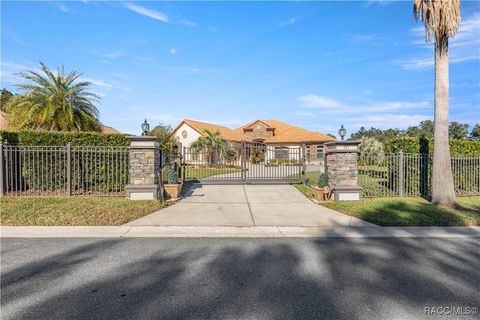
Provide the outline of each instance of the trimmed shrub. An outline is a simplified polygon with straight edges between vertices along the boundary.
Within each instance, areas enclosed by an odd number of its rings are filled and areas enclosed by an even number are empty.
[[[389,153],[396,153],[402,151],[405,153],[426,153],[433,154],[433,141],[424,138],[406,137],[397,138],[391,139],[386,142],[386,151]],[[450,151],[452,155],[480,155],[480,141],[453,140],[449,140]]]
[[[170,170],[168,173],[168,184],[177,184],[178,180],[178,173],[174,170]]]
[[[326,186],[328,186],[329,182],[328,175],[324,173],[322,173],[319,177],[317,184],[318,187],[322,188]]]
[[[106,134],[94,132],[58,132],[36,131],[10,131],[0,130],[0,142],[33,146],[63,146],[70,142],[72,146],[128,146],[129,144],[125,134]]]

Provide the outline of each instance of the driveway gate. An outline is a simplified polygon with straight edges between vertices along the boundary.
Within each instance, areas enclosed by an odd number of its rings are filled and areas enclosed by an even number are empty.
[[[198,181],[205,184],[249,184],[300,183],[304,182],[305,162],[305,146],[268,145],[258,142],[243,141],[239,142],[232,142],[225,146],[221,146],[201,148],[183,148],[182,173],[184,181]]]

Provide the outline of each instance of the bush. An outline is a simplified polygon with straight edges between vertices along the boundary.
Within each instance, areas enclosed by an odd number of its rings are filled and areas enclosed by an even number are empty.
[[[402,151],[405,153],[426,153],[433,154],[433,141],[425,138],[405,137],[401,137],[388,140],[386,144],[386,151],[389,153],[396,153]],[[476,155],[480,154],[480,141],[474,141],[454,140],[449,140],[450,151],[452,155]]]
[[[174,170],[170,170],[168,173],[168,184],[177,184],[178,182],[178,175],[176,171]]]
[[[36,131],[12,131],[0,130],[0,142],[33,146],[63,146],[70,142],[72,146],[128,146],[129,144],[125,134],[107,134],[92,132],[58,132]]]
[[[318,187],[322,188],[329,185],[328,175],[324,173],[322,173],[319,177],[317,184]]]

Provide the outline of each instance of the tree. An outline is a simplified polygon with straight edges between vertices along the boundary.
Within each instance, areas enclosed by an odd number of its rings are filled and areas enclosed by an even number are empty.
[[[177,142],[172,135],[173,130],[171,126],[167,124],[160,123],[152,129],[149,133],[150,136],[156,136],[158,141],[159,141],[160,149],[166,151],[172,151],[177,144]]]
[[[7,104],[11,99],[14,95],[8,90],[3,88],[1,91],[0,96],[0,111],[5,111],[6,109]]]
[[[473,140],[480,140],[480,124],[476,124],[472,129],[470,135],[470,139]]]
[[[456,34],[461,20],[460,9],[460,0],[413,0],[414,18],[418,21],[424,22],[425,28],[426,42],[434,39],[435,63],[434,108],[434,147],[432,177],[432,203],[442,205],[453,205],[456,200],[452,174],[450,153],[448,139],[449,80],[448,57],[448,39]]]
[[[467,140],[468,138],[468,131],[469,125],[467,124],[462,124],[458,122],[454,121],[449,123],[449,137],[450,139],[463,140]]]
[[[360,152],[365,153],[367,158],[374,161],[372,162],[377,165],[381,164],[384,160],[385,156],[384,149],[384,145],[379,141],[373,137],[366,137],[362,138],[361,142],[358,147]]]
[[[430,120],[425,120],[420,122],[418,126],[410,126],[406,131],[406,135],[412,137],[424,138],[433,139],[434,131],[434,123]]]
[[[192,143],[191,148],[196,152],[207,150],[206,151],[209,158],[208,161],[215,164],[220,156],[228,154],[230,149],[228,142],[224,139],[219,131],[214,132],[207,129],[203,132],[207,135],[206,136],[202,136]]]
[[[384,141],[385,137],[384,132],[380,129],[375,128],[371,127],[368,131],[363,127],[362,127],[355,133],[351,134],[351,136],[349,140],[360,140],[365,137],[372,137],[380,141]]]
[[[61,131],[100,131],[97,109],[93,103],[99,100],[99,96],[87,91],[90,85],[89,81],[78,81],[81,74],[76,71],[65,72],[63,67],[58,69],[55,74],[43,63],[39,62],[41,71],[28,71],[17,74],[28,82],[17,86],[22,93],[14,96],[10,101],[6,110],[9,123],[17,129]]]

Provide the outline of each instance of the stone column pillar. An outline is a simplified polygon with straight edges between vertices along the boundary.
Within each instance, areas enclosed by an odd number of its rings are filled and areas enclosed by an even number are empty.
[[[134,200],[138,200],[159,199],[159,189],[158,173],[160,169],[160,156],[159,143],[155,137],[145,136],[130,136],[126,138],[130,139],[129,164],[129,185],[126,186],[126,198]]]
[[[325,157],[326,158],[325,169],[329,179],[329,185],[333,191],[333,196],[335,201],[351,201],[360,200],[362,195],[362,188],[358,186],[358,151],[357,147],[359,143],[358,141],[338,141],[334,142],[325,143],[326,148]]]

